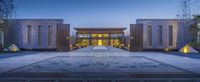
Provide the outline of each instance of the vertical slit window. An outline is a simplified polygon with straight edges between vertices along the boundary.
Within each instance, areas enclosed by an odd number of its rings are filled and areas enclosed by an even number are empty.
[[[42,44],[42,25],[38,25],[38,46],[41,46]]]
[[[52,39],[53,29],[51,25],[48,25],[48,46],[52,45]]]
[[[173,26],[171,24],[169,27],[169,46],[173,46]]]
[[[163,43],[162,30],[162,25],[159,25],[158,28],[158,39],[159,45],[161,45],[162,47]]]
[[[148,32],[148,45],[151,46],[152,44],[152,26],[150,24],[147,28]]]
[[[28,45],[31,45],[31,34],[32,32],[31,25],[26,26],[28,27],[28,32],[27,37]]]

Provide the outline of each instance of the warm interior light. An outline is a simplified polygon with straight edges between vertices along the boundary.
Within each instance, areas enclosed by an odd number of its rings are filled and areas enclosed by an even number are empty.
[[[12,48],[12,51],[16,52],[18,50],[16,48]]]
[[[102,46],[103,44],[102,40],[98,40],[98,46]]]
[[[189,51],[189,47],[187,46],[186,45],[183,49],[183,53],[188,53]]]
[[[168,52],[170,50],[167,48],[165,48],[165,51]]]

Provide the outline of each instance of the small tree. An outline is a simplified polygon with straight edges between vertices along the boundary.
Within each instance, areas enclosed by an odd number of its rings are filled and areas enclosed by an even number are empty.
[[[197,42],[197,32],[200,31],[198,24],[200,23],[200,15],[195,15],[192,21],[192,23],[189,28],[190,33],[191,31],[192,37],[192,42]]]
[[[8,20],[13,14],[15,6],[14,5],[14,0],[0,0],[0,48],[1,48],[4,46],[4,42],[5,38],[3,38],[7,36],[7,32],[6,28],[8,25]]]
[[[189,28],[189,32],[190,30],[192,37],[191,35],[192,39],[192,40],[189,44],[195,48],[195,49],[200,50],[200,43],[197,42],[197,34],[200,30],[199,26],[198,25],[200,22],[200,15],[195,15],[193,18],[192,22],[191,20],[192,23]]]

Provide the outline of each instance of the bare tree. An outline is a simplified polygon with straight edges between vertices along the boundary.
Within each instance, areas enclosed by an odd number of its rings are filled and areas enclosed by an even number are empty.
[[[7,19],[13,15],[14,7],[14,1],[12,0],[0,0],[0,19],[2,19],[0,20]]]
[[[184,34],[183,32],[184,36],[183,38],[182,36],[184,44],[188,44],[188,42],[191,38],[190,39],[190,34],[188,29],[189,27],[191,22],[190,21],[192,17],[191,12],[191,0],[181,0],[179,10],[179,14],[177,15],[178,17],[181,21],[181,22],[183,25],[182,30],[183,28]]]
[[[178,15],[180,19],[191,19],[191,0],[183,0],[179,3],[181,3],[180,6],[179,10],[179,14]]]
[[[9,19],[13,14],[15,6],[14,5],[14,0],[0,0],[0,47],[1,49],[4,45],[4,37],[7,35],[6,28],[8,25],[8,20],[6,19]]]

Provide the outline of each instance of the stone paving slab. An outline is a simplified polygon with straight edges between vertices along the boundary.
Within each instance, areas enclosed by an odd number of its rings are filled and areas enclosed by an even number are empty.
[[[51,75],[49,76],[58,75],[67,75],[67,77],[73,77],[82,75],[87,74],[89,74],[85,76],[90,77],[96,75],[96,77],[102,77],[105,75],[110,76],[135,77],[140,76],[145,74],[147,76],[157,77],[162,75],[163,76],[168,77],[173,75],[183,77],[195,77],[192,75],[199,76],[200,70],[200,60],[191,58],[172,55],[166,53],[150,52],[128,52],[123,50],[110,47],[110,51],[98,52],[94,51],[86,52],[88,51],[59,52],[44,52],[38,53],[34,55],[28,55],[9,58],[4,59],[0,59],[0,74],[4,76],[16,76],[14,75],[23,76],[34,76],[41,75],[46,76]],[[90,48],[83,48],[86,50],[90,50]]]
[[[39,72],[63,72],[67,73],[72,72],[125,72],[147,74],[155,74],[159,73],[164,74],[162,73],[173,74],[179,74],[177,73],[186,74],[190,72],[180,69],[178,69],[176,68],[163,63],[154,61],[141,56],[122,57],[113,56],[107,57],[93,57],[89,56],[83,57],[73,57],[63,56],[59,56],[40,62],[36,63],[27,67],[22,68],[11,71],[12,72],[34,72],[32,73]]]
[[[106,49],[94,49],[99,47],[94,46],[88,46],[88,47],[76,50],[73,52],[127,52],[127,51],[120,49],[108,46],[101,46],[100,48],[106,47]]]

